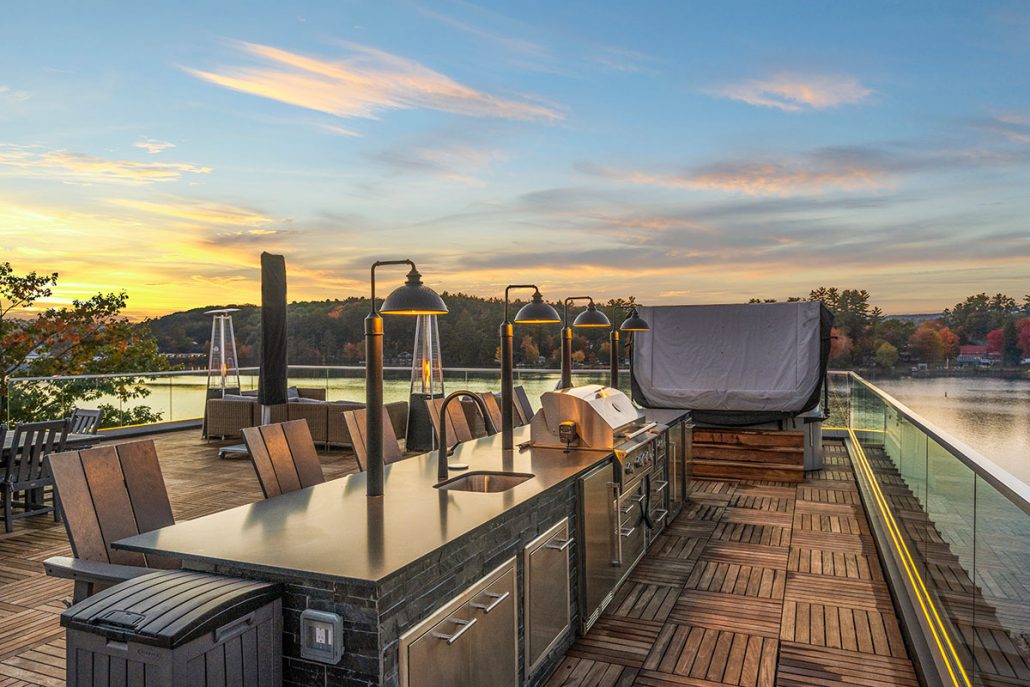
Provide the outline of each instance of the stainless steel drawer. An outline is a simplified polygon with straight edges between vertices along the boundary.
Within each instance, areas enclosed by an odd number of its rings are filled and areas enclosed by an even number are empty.
[[[517,560],[513,557],[442,606],[431,616],[401,636],[399,647],[399,671],[401,687],[457,687],[483,685],[491,687],[516,687],[518,683],[517,598],[515,565]]]
[[[564,519],[526,546],[524,553],[525,562],[526,664],[526,673],[528,677],[552,647],[564,637],[571,625],[570,608],[570,569],[569,558],[573,541],[570,535],[568,519]]]

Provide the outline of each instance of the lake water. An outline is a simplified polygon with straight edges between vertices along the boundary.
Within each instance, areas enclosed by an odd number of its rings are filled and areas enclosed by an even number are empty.
[[[977,450],[1024,482],[1030,484],[1030,381],[981,378],[941,378],[927,379],[880,380],[873,382],[898,399],[916,413]],[[199,417],[203,414],[206,380],[201,372],[198,376],[180,376],[154,379],[147,387],[152,391],[148,398],[130,401],[128,405],[147,405],[160,412],[164,420],[179,420]],[[309,377],[291,377],[290,385],[326,388],[329,400],[364,400],[364,379],[360,372],[312,371]],[[448,373],[444,380],[448,392],[463,388],[475,391],[499,390],[499,373]],[[559,376],[557,371],[546,374],[516,371],[516,384],[524,385],[530,398],[535,404],[541,393],[554,388]],[[407,400],[410,386],[408,373],[388,372],[384,385],[385,401]],[[606,383],[607,375],[600,371],[584,372],[576,371],[575,384]],[[244,376],[241,380],[243,389],[256,389],[257,376]],[[620,379],[628,386],[629,374],[624,372]],[[118,406],[118,399],[104,399]]]
[[[929,379],[880,380],[872,382],[902,402],[911,410],[981,453],[1025,483],[1030,485],[1030,380],[1006,380],[986,378],[937,378]]]

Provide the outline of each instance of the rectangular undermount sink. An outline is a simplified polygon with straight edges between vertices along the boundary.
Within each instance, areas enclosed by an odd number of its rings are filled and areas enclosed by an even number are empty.
[[[434,486],[440,489],[484,493],[493,493],[506,491],[534,477],[533,474],[519,473],[478,471],[459,476],[438,484]]]

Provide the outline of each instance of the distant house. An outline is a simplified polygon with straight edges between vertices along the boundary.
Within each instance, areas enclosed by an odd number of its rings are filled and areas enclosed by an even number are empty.
[[[1000,357],[997,353],[989,350],[987,346],[975,345],[962,345],[960,348],[956,361],[959,366],[976,366],[989,365]]]

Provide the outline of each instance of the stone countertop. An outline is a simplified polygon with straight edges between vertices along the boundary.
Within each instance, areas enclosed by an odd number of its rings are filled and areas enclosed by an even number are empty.
[[[469,471],[451,471],[452,478],[474,471],[497,471],[533,474],[532,478],[502,493],[476,493],[436,489],[437,453],[422,454],[385,467],[385,496],[370,498],[366,496],[366,473],[362,472],[266,500],[216,513],[115,542],[114,548],[173,556],[188,561],[199,561],[282,575],[375,584],[548,490],[611,458],[608,452],[531,448],[520,451],[517,444],[529,440],[529,426],[515,429],[515,451],[503,452],[500,434],[465,443],[456,447],[450,462],[470,464]]]

